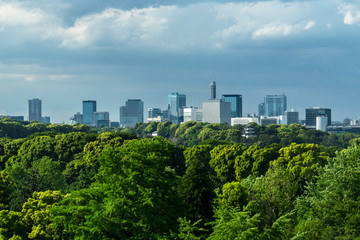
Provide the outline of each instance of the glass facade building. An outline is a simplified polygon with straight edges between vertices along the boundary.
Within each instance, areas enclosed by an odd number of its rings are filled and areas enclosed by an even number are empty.
[[[91,125],[95,124],[94,114],[96,111],[96,101],[90,100],[86,100],[88,101],[83,101],[83,124]]]
[[[28,100],[29,108],[29,121],[35,120],[39,122],[42,122],[42,101],[40,99],[34,98],[36,99]]]
[[[144,102],[139,99],[129,99],[128,101],[127,99],[125,106],[121,106],[120,109],[120,125],[126,126],[129,127],[133,127],[139,122],[145,122],[143,121],[144,115]]]
[[[172,93],[168,95],[168,111],[169,119],[171,122],[179,124],[179,123],[183,122],[183,109],[186,105],[186,94]]]
[[[264,101],[265,112],[265,116],[277,116],[284,115],[284,114],[287,109],[287,99],[286,95],[282,94],[284,95],[269,95],[265,96]]]
[[[231,107],[231,118],[243,117],[242,116],[242,95],[234,94],[225,94],[227,95],[222,95],[222,100],[225,102],[229,102]]]
[[[316,125],[316,117],[319,116],[326,116],[327,118],[327,125],[331,125],[331,109],[326,108],[314,107],[312,108],[310,108],[306,109],[306,114],[305,112],[306,118],[306,125],[308,126],[315,127]]]

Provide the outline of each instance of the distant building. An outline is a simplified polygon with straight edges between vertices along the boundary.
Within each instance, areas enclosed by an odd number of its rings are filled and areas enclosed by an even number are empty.
[[[264,116],[268,116],[268,117],[284,115],[284,113],[287,109],[287,99],[286,95],[282,94],[284,95],[269,95],[265,96],[264,100],[264,104],[265,112]]]
[[[112,122],[110,123],[112,128],[116,128],[120,127],[120,123],[118,122]]]
[[[130,99],[126,101],[125,106],[121,106],[120,109],[120,125],[124,126],[133,127],[139,122],[144,122],[144,102],[139,99]]]
[[[259,119],[257,118],[248,117],[244,118],[246,117],[242,117],[240,118],[231,118],[231,126],[233,126],[237,124],[245,125],[249,123],[253,122],[257,124],[259,124]]]
[[[245,138],[249,138],[256,135],[254,128],[250,125],[249,125],[245,126],[245,127],[243,131],[243,135]]]
[[[260,103],[258,106],[258,114],[259,118],[260,116],[264,116],[265,114],[265,104],[264,103]]]
[[[95,112],[94,115],[95,123],[96,127],[110,127],[110,123],[109,112]]]
[[[327,116],[325,115],[321,115],[323,116],[316,116],[316,130],[325,131],[327,130],[328,120]]]
[[[169,119],[171,122],[179,124],[179,123],[183,122],[183,109],[186,105],[186,95],[177,93],[172,93],[168,95],[168,111]]]
[[[155,118],[159,116],[162,116],[162,112],[160,108],[149,108],[148,111],[148,118]]]
[[[210,85],[211,89],[211,93],[210,100],[212,100],[216,99],[216,82],[214,81],[212,81]]]
[[[43,117],[41,119],[41,123],[50,123],[50,117],[48,116]]]
[[[74,114],[74,115],[73,119],[76,123],[83,124],[83,114],[79,113],[81,112],[76,112],[78,113]]]
[[[148,123],[153,122],[164,122],[165,121],[163,117],[161,116],[157,116],[159,117],[149,118],[147,120]]]
[[[198,107],[188,107],[183,109],[184,115],[184,122],[190,121],[194,121],[201,122],[202,120],[202,110],[197,108]]]
[[[86,100],[88,101],[83,101],[83,124],[92,125],[96,124],[95,123],[94,114],[97,110],[96,103],[96,101],[92,100]]]
[[[209,100],[208,102],[203,102],[202,107],[202,120],[203,122],[216,123],[226,123],[231,124],[231,105],[229,102],[225,102],[221,100],[217,99],[213,100]]]
[[[287,117],[285,115],[281,115],[279,116],[275,116],[271,117],[263,116],[260,117],[260,125],[262,126],[266,126],[272,124],[287,124]]]
[[[222,95],[222,100],[225,102],[230,102],[231,106],[231,118],[237,118],[242,117],[242,95],[236,94],[225,94],[227,95]]]
[[[287,123],[288,125],[293,124],[299,124],[299,112],[296,111],[292,109],[291,111],[285,111],[285,115],[287,118]]]
[[[34,120],[40,122],[42,122],[42,101],[40,99],[36,98],[35,99],[29,100],[28,99],[29,109],[28,107],[29,113],[29,121],[33,121]]]
[[[0,116],[0,118],[4,117],[15,120],[20,121],[24,121],[24,116],[11,116],[7,115],[5,116]]]
[[[326,108],[314,107],[312,108],[307,108],[306,111],[305,115],[306,117],[306,126],[310,128],[315,128],[316,126],[316,117],[319,116],[326,116],[328,121],[327,124],[327,125],[331,125],[331,109]]]

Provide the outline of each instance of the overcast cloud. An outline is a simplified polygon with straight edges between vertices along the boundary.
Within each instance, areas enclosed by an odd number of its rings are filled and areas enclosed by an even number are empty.
[[[33,98],[43,99],[43,114],[51,116],[53,122],[67,121],[74,113],[82,111],[81,100],[93,99],[98,101],[98,111],[109,111],[112,121],[119,121],[119,108],[129,98],[141,98],[145,103],[145,107],[167,107],[167,93],[175,92],[186,93],[188,105],[199,106],[209,98],[209,83],[214,80],[218,83],[218,96],[227,93],[242,94],[244,114],[257,112],[257,106],[267,94],[288,94],[288,107],[298,110],[303,118],[305,108],[315,106],[333,108],[334,119],[341,120],[346,117],[357,118],[360,114],[359,108],[353,104],[358,98],[359,81],[360,1],[251,1],[245,2],[217,1],[162,1],[119,1],[81,0],[75,1],[53,0],[0,1],[0,115],[24,115],[27,119],[27,100]]]

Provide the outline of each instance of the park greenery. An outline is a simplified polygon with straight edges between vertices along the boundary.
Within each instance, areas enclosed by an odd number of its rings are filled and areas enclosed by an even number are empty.
[[[139,123],[133,128],[98,128],[77,124],[73,125],[43,124],[37,122],[17,121],[2,117],[0,125],[0,239],[20,240],[25,239],[167,239],[182,240],[253,239],[257,240],[288,239],[296,240],[315,239],[360,239],[360,145],[360,135],[347,133],[335,134],[308,129],[298,124],[259,126],[251,123],[256,135],[248,138],[243,136],[244,125],[211,124],[191,121],[178,125],[170,122],[154,123]]]

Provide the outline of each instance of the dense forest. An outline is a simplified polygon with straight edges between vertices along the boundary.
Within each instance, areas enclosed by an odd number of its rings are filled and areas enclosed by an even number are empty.
[[[99,129],[77,124],[73,125],[41,124],[36,122],[18,121],[2,118],[0,124],[0,239],[165,239],[186,240],[247,239],[271,240],[276,239],[360,239],[360,142],[360,134],[335,134],[307,129],[300,125],[270,125],[265,127],[252,124],[255,134],[248,138],[243,136],[244,125],[213,124],[194,122],[187,122],[180,125],[169,122],[159,123],[138,123],[134,129],[108,128]]]

